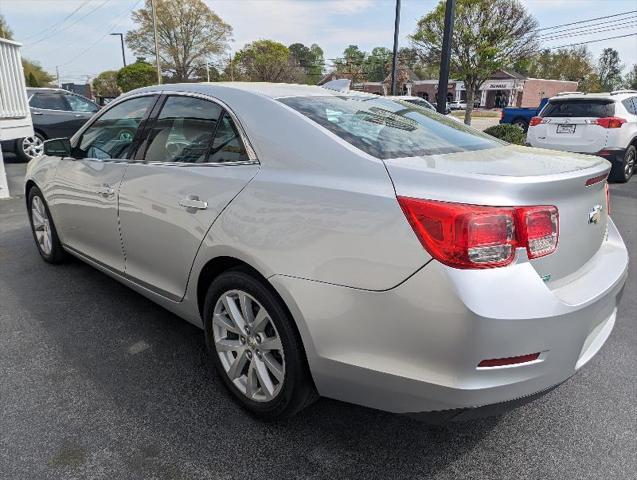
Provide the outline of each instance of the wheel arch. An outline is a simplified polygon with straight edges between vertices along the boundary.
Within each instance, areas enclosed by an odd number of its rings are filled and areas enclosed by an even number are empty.
[[[309,364],[306,345],[297,320],[294,315],[290,307],[283,297],[269,280],[255,268],[245,261],[235,257],[226,255],[224,256],[218,256],[209,260],[201,270],[197,279],[196,293],[197,295],[197,305],[202,323],[205,329],[205,321],[203,313],[206,294],[211,283],[221,274],[229,270],[240,269],[249,273],[262,282],[275,297],[280,300],[281,304],[292,321],[292,324],[300,341],[304,361],[311,378],[312,374]]]

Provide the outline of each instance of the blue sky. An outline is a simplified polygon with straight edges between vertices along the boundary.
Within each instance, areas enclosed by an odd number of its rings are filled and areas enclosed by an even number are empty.
[[[121,67],[120,39],[107,33],[132,29],[130,10],[143,4],[143,0],[0,0],[0,10],[14,31],[16,40],[23,42],[23,55],[39,62],[52,74],[58,65],[62,81],[81,81],[102,71]],[[235,29],[232,49],[237,50],[250,41],[267,38],[287,44],[301,42],[306,44],[317,43],[324,49],[328,59],[338,57],[348,44],[357,44],[366,51],[376,46],[391,47],[394,16],[394,0],[206,0],[207,4]],[[521,0],[537,19],[541,28],[637,9],[637,0]],[[628,66],[637,63],[637,36],[608,41],[611,36],[637,32],[637,14],[631,19],[622,21],[622,25],[605,24],[617,30],[547,41],[543,45],[548,47],[589,40],[606,39],[588,46],[596,57],[604,47],[612,46],[618,50],[623,63]],[[401,45],[408,45],[407,35],[415,31],[416,20],[436,6],[437,0],[403,0],[401,23]],[[127,59],[134,60],[134,54],[127,50]],[[77,8],[82,7],[66,20],[61,22]]]

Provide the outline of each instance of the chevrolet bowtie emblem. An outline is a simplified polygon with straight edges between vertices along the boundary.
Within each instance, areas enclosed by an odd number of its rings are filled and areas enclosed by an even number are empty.
[[[589,212],[589,216],[588,223],[591,224],[598,224],[601,219],[601,213],[603,209],[604,208],[600,205],[595,205],[591,211]]]

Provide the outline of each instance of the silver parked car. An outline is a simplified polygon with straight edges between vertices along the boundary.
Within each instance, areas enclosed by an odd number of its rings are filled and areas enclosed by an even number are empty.
[[[609,215],[606,179],[610,166],[603,158],[508,145],[436,113],[390,99],[353,92],[346,94],[317,87],[279,84],[222,83],[157,86],[134,91],[107,105],[70,139],[48,140],[43,157],[29,163],[26,186],[29,216],[39,253],[49,263],[58,263],[71,253],[201,328],[220,377],[243,407],[266,419],[294,414],[320,395],[399,413],[443,412],[448,418],[478,407],[529,397],[563,382],[589,361],[605,342],[614,326],[617,302],[627,274],[627,250]]]

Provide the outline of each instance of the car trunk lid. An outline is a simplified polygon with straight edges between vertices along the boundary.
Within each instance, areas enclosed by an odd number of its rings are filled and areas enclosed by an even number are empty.
[[[559,236],[557,249],[554,253],[531,261],[540,276],[547,280],[555,281],[576,274],[599,249],[605,237],[608,213],[606,204],[605,177],[610,167],[609,163],[601,158],[567,153],[508,146],[488,150],[384,160],[398,196],[480,205],[505,206],[520,206],[553,205],[559,209]],[[593,184],[587,186],[587,180],[597,178]]]

